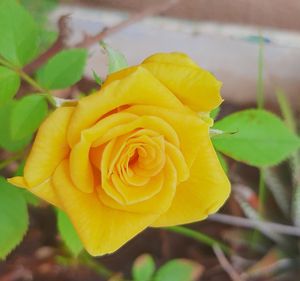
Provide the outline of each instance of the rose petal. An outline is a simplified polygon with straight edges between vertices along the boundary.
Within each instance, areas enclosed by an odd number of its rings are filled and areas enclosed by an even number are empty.
[[[170,126],[176,133],[179,140],[180,145],[180,149],[184,157],[188,167],[191,167],[196,156],[200,148],[200,144],[202,139],[207,137],[208,133],[208,125],[195,115],[183,113],[168,109],[150,106],[137,105],[129,107],[126,111],[134,114],[142,116],[157,117],[162,120]]]
[[[125,211],[137,213],[152,213],[161,214],[165,212],[169,209],[175,193],[177,184],[177,172],[171,160],[167,158],[163,173],[164,175],[164,180],[163,187],[161,191],[148,200],[134,204],[130,205],[125,205],[119,204],[104,192],[102,188],[100,187],[97,188],[101,202],[108,207],[122,211]]]
[[[60,107],[50,114],[40,127],[25,165],[24,170],[24,176],[29,188],[36,186],[42,183],[51,176],[56,168],[62,160],[66,157],[69,152],[69,147],[66,140],[66,133],[70,118],[74,109],[73,107]]]
[[[120,112],[122,113],[116,113],[101,120],[95,125],[90,128],[85,130],[81,133],[81,137],[79,142],[75,145],[71,151],[70,156],[70,169],[71,177],[73,181],[77,188],[83,192],[91,193],[94,189],[94,176],[92,167],[90,161],[90,154],[92,142],[102,135],[106,132],[109,131],[117,125],[126,124],[131,121],[136,119],[136,115]],[[98,166],[100,169],[100,161]]]
[[[152,226],[157,227],[169,226],[194,222],[204,219],[210,214],[214,213],[222,206],[229,195],[230,191],[230,183],[221,166],[208,136],[198,144],[201,148],[193,165],[190,172],[191,174],[189,180],[178,185],[174,199],[171,206]]]
[[[156,219],[159,215],[154,213],[152,214],[143,214],[131,213],[105,207],[101,202],[96,194],[90,194],[81,192],[73,186],[69,174],[68,161],[63,161],[55,172],[53,180],[55,189],[60,199],[65,210],[75,227],[85,247],[90,254],[94,256],[107,254],[115,251],[136,235],[143,230]]]
[[[184,54],[172,53],[156,54],[146,59],[141,65],[146,68],[181,100],[183,104],[188,106],[197,112],[202,111],[206,112],[218,107],[222,101],[221,95],[220,97],[221,82],[216,79],[211,73],[201,68],[196,66],[190,58]]]
[[[80,100],[76,108],[69,127],[68,136],[68,141],[72,147],[79,141],[81,131],[93,125],[105,114],[121,106],[125,105],[144,104],[176,109],[178,111],[184,111],[186,110],[179,100],[146,69],[142,67],[138,67],[129,75],[121,80],[117,80],[109,84],[97,93],[91,95]]]
[[[59,201],[58,197],[57,197],[50,179],[47,179],[47,180],[40,184],[36,186],[29,189],[29,191],[38,197],[52,204],[57,207],[62,208],[61,204]],[[8,182],[19,187],[25,188],[29,188],[26,182],[25,181],[24,177],[16,177],[8,179]]]

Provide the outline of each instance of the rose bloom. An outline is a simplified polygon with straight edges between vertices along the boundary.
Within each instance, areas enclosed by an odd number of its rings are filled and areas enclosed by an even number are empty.
[[[208,114],[222,102],[220,94],[221,83],[215,79],[213,75],[199,67],[186,54],[176,53],[164,54],[160,53],[149,57],[142,64],[113,73],[107,79],[100,91],[80,99],[76,105],[60,107],[50,114],[39,129],[24,169],[24,176],[11,178],[9,182],[17,186],[22,187],[66,212],[76,229],[87,251],[92,255],[101,255],[113,252],[147,227],[163,227],[189,223],[202,220],[219,209],[230,194],[230,184],[220,164],[209,137],[209,128],[212,122]]]

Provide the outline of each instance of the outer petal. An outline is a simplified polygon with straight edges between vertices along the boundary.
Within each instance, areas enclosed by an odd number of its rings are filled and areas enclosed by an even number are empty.
[[[183,104],[184,104],[196,111],[209,111],[220,105],[222,101],[220,94],[221,83],[209,72],[199,67],[186,55],[178,53],[171,53],[167,54],[159,53],[161,54],[156,54],[146,59],[141,65],[146,68],[181,100]]]
[[[186,111],[186,109],[179,100],[146,69],[142,67],[138,67],[129,75],[121,80],[117,80],[105,87],[99,92],[84,98],[79,101],[71,121],[68,134],[68,140],[71,146],[77,143],[80,137],[80,132],[84,129],[89,127],[97,122],[104,115],[121,106],[124,106],[136,104],[153,105],[168,108],[172,108],[178,111]]]
[[[92,255],[101,255],[113,252],[119,248],[128,241],[152,223],[159,215],[157,214],[139,214],[120,211],[105,207],[98,198],[96,193],[90,194],[80,192],[72,183],[69,176],[68,165],[68,161],[63,161],[55,172],[53,180],[55,188],[65,210],[69,216],[88,252]]]
[[[34,194],[38,197],[56,206],[57,207],[62,208],[62,207],[55,193],[50,179],[47,179],[47,180],[40,184],[36,186],[29,189],[30,192]],[[8,179],[8,182],[22,188],[28,188],[27,184],[25,181],[24,177],[16,177]]]
[[[158,63],[173,64],[179,66],[190,67],[194,68],[199,69],[199,66],[187,55],[183,53],[177,52],[173,52],[171,53],[159,53],[152,55],[149,57],[145,59],[143,63],[150,62]]]
[[[189,180],[178,185],[176,193],[170,209],[159,218],[152,226],[156,227],[169,226],[189,223],[205,219],[208,215],[217,211],[223,204],[228,197],[230,192],[230,183],[221,166],[208,136],[199,143],[201,148],[191,170],[191,174]]]
[[[42,183],[52,175],[56,168],[69,152],[69,147],[66,140],[66,135],[68,124],[74,108],[72,107],[60,107],[51,114],[49,116],[40,127],[29,155],[24,168],[24,176],[29,188],[36,186]]]
[[[24,177],[15,177],[7,180],[11,183],[20,187],[26,188],[31,192],[46,201],[58,207],[61,207],[60,203],[53,189],[50,178],[61,161],[66,157],[69,152],[69,148],[66,139],[66,135],[68,123],[73,111],[73,107],[60,107],[51,114],[48,117],[43,123],[38,132],[32,148],[25,165],[24,172]]]

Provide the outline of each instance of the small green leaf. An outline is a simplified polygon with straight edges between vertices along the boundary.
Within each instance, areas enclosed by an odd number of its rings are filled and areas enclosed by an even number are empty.
[[[37,80],[44,88],[51,89],[61,89],[66,88],[78,82],[82,77],[87,58],[87,50],[83,49],[68,49],[60,52],[51,58],[37,73]]]
[[[100,44],[104,49],[107,53],[108,57],[108,73],[110,74],[117,71],[121,70],[127,67],[128,65],[127,61],[124,55],[118,51],[110,47],[110,46],[103,42],[100,43]]]
[[[58,229],[61,237],[65,244],[73,255],[73,256],[77,257],[82,250],[83,246],[75,229],[73,225],[66,214],[62,211],[57,209]]]
[[[103,82],[99,75],[93,70],[93,75],[94,79],[99,86],[101,86]]]
[[[225,159],[221,153],[217,151],[217,156],[223,169],[225,173],[228,173],[228,167],[227,163]]]
[[[16,66],[23,66],[32,60],[36,54],[38,46],[38,33],[36,24],[34,20],[30,14],[15,0],[0,0],[0,28],[1,32],[0,41],[0,55],[10,62]]]
[[[154,280],[155,281],[194,281],[199,280],[200,276],[201,276],[203,271],[203,267],[201,265],[190,260],[184,259],[176,259],[168,262],[159,269],[155,275]]]
[[[232,132],[236,131],[237,133],[229,135],[222,135],[214,137],[212,140],[217,150],[234,159],[254,166],[261,167],[275,165],[284,160],[300,146],[300,139],[288,129],[283,122],[275,115],[267,111],[258,109],[251,109],[249,110],[244,110],[230,115],[219,121],[215,124],[214,128],[226,131]]]
[[[39,198],[37,197],[27,189],[23,188],[25,189],[19,189],[19,191],[24,198],[27,204],[34,206],[38,206],[40,202]],[[15,176],[22,176],[24,172],[25,161],[24,159],[18,167],[17,171],[15,172]]]
[[[39,198],[37,197],[32,193],[26,189],[20,189],[20,194],[21,194],[28,205],[37,206],[39,206],[40,202],[41,202]]]
[[[4,148],[4,149],[9,151],[14,152],[21,150],[31,142],[32,136],[27,136],[24,138],[20,140],[13,140],[11,136],[11,118],[13,110],[17,102],[12,100],[3,105],[0,105],[0,121],[1,119],[0,126],[0,147]]]
[[[13,71],[7,68],[0,66],[0,104],[2,104],[12,99],[18,90],[20,85],[20,79],[18,75]]]
[[[8,254],[21,242],[27,230],[29,222],[28,219],[28,213],[25,200],[19,192],[19,189],[16,188],[8,183],[4,178],[0,177],[0,242],[0,259],[5,259]]]
[[[210,112],[210,117],[215,120],[218,116],[220,112],[220,109],[222,108],[218,107],[214,109]]]
[[[132,275],[134,279],[134,281],[150,281],[155,271],[155,263],[152,257],[148,254],[144,254],[144,255],[139,256],[134,262],[132,270]]]
[[[48,109],[46,99],[42,96],[36,95],[32,94],[34,95],[27,96],[18,101],[13,109],[11,120],[11,135],[13,140],[19,140],[23,138],[33,134],[47,115],[47,111]]]

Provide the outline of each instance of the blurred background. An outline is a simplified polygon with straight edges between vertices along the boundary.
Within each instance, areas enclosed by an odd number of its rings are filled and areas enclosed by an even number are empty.
[[[298,90],[300,85],[298,74],[300,70],[300,36],[298,32],[300,25],[299,15],[300,9],[300,1],[290,0],[264,0],[260,1],[252,0],[209,0],[171,1],[130,1],[126,0],[112,1],[69,1],[65,0],[50,14],[54,23],[60,15],[70,14],[70,26],[74,31],[69,41],[76,42],[85,33],[96,33],[103,28],[112,26],[124,20],[132,14],[150,11],[149,16],[135,22],[106,37],[106,41],[126,55],[130,64],[136,64],[153,52],[181,51],[188,54],[202,66],[215,74],[223,83],[223,94],[225,98],[240,103],[249,103],[255,100],[258,60],[259,37],[262,36],[264,41],[264,67],[265,91],[269,100],[274,101],[274,93],[277,87],[284,88],[286,92],[293,100],[294,106],[299,106]],[[104,72],[100,51],[96,46],[90,60],[90,68]]]
[[[223,83],[222,94],[225,100],[219,118],[229,113],[245,108],[256,107],[257,91],[262,87],[266,97],[266,107],[276,113],[280,112],[276,94],[279,91],[283,92],[295,111],[296,120],[299,120],[300,92],[300,1],[294,0],[92,0],[20,0],[47,32],[43,39],[53,52],[66,46],[89,47],[89,57],[84,78],[76,86],[76,92],[87,93],[96,87],[93,77],[94,71],[104,79],[107,71],[107,57],[97,43],[101,39],[125,55],[130,65],[139,63],[146,57],[156,52],[166,52],[179,51],[188,54],[202,67],[209,70]],[[209,220],[190,226],[194,229],[208,235],[208,239],[218,239],[226,242],[233,251],[229,261],[216,249],[187,237],[163,230],[149,229],[131,241],[116,253],[92,261],[83,257],[79,261],[71,258],[58,236],[55,215],[51,207],[42,204],[37,208],[33,206],[30,210],[30,228],[23,242],[8,258],[5,262],[0,262],[0,281],[25,281],[29,280],[52,281],[63,281],[130,280],[133,261],[144,253],[152,254],[157,267],[174,258],[185,258],[197,264],[194,278],[180,281],[199,280],[226,281],[267,280],[297,281],[300,255],[297,247],[300,240],[294,237],[298,235],[284,236],[284,242],[273,233],[274,229],[267,223],[261,230],[262,235],[258,235],[255,230],[245,231],[244,227],[250,221],[236,222],[235,228],[222,219]],[[221,212],[250,219],[257,219],[259,175],[258,169],[226,159],[234,193]],[[265,181],[271,195],[266,206],[268,220],[277,223],[292,224],[290,209],[293,177],[288,162],[268,170],[265,175]],[[34,60],[34,64],[24,67],[29,73],[43,63]],[[66,91],[57,91],[56,95],[63,97],[70,97],[70,88]],[[51,54],[51,50],[41,59],[44,63]],[[173,281],[176,279],[166,279],[162,281]]]

